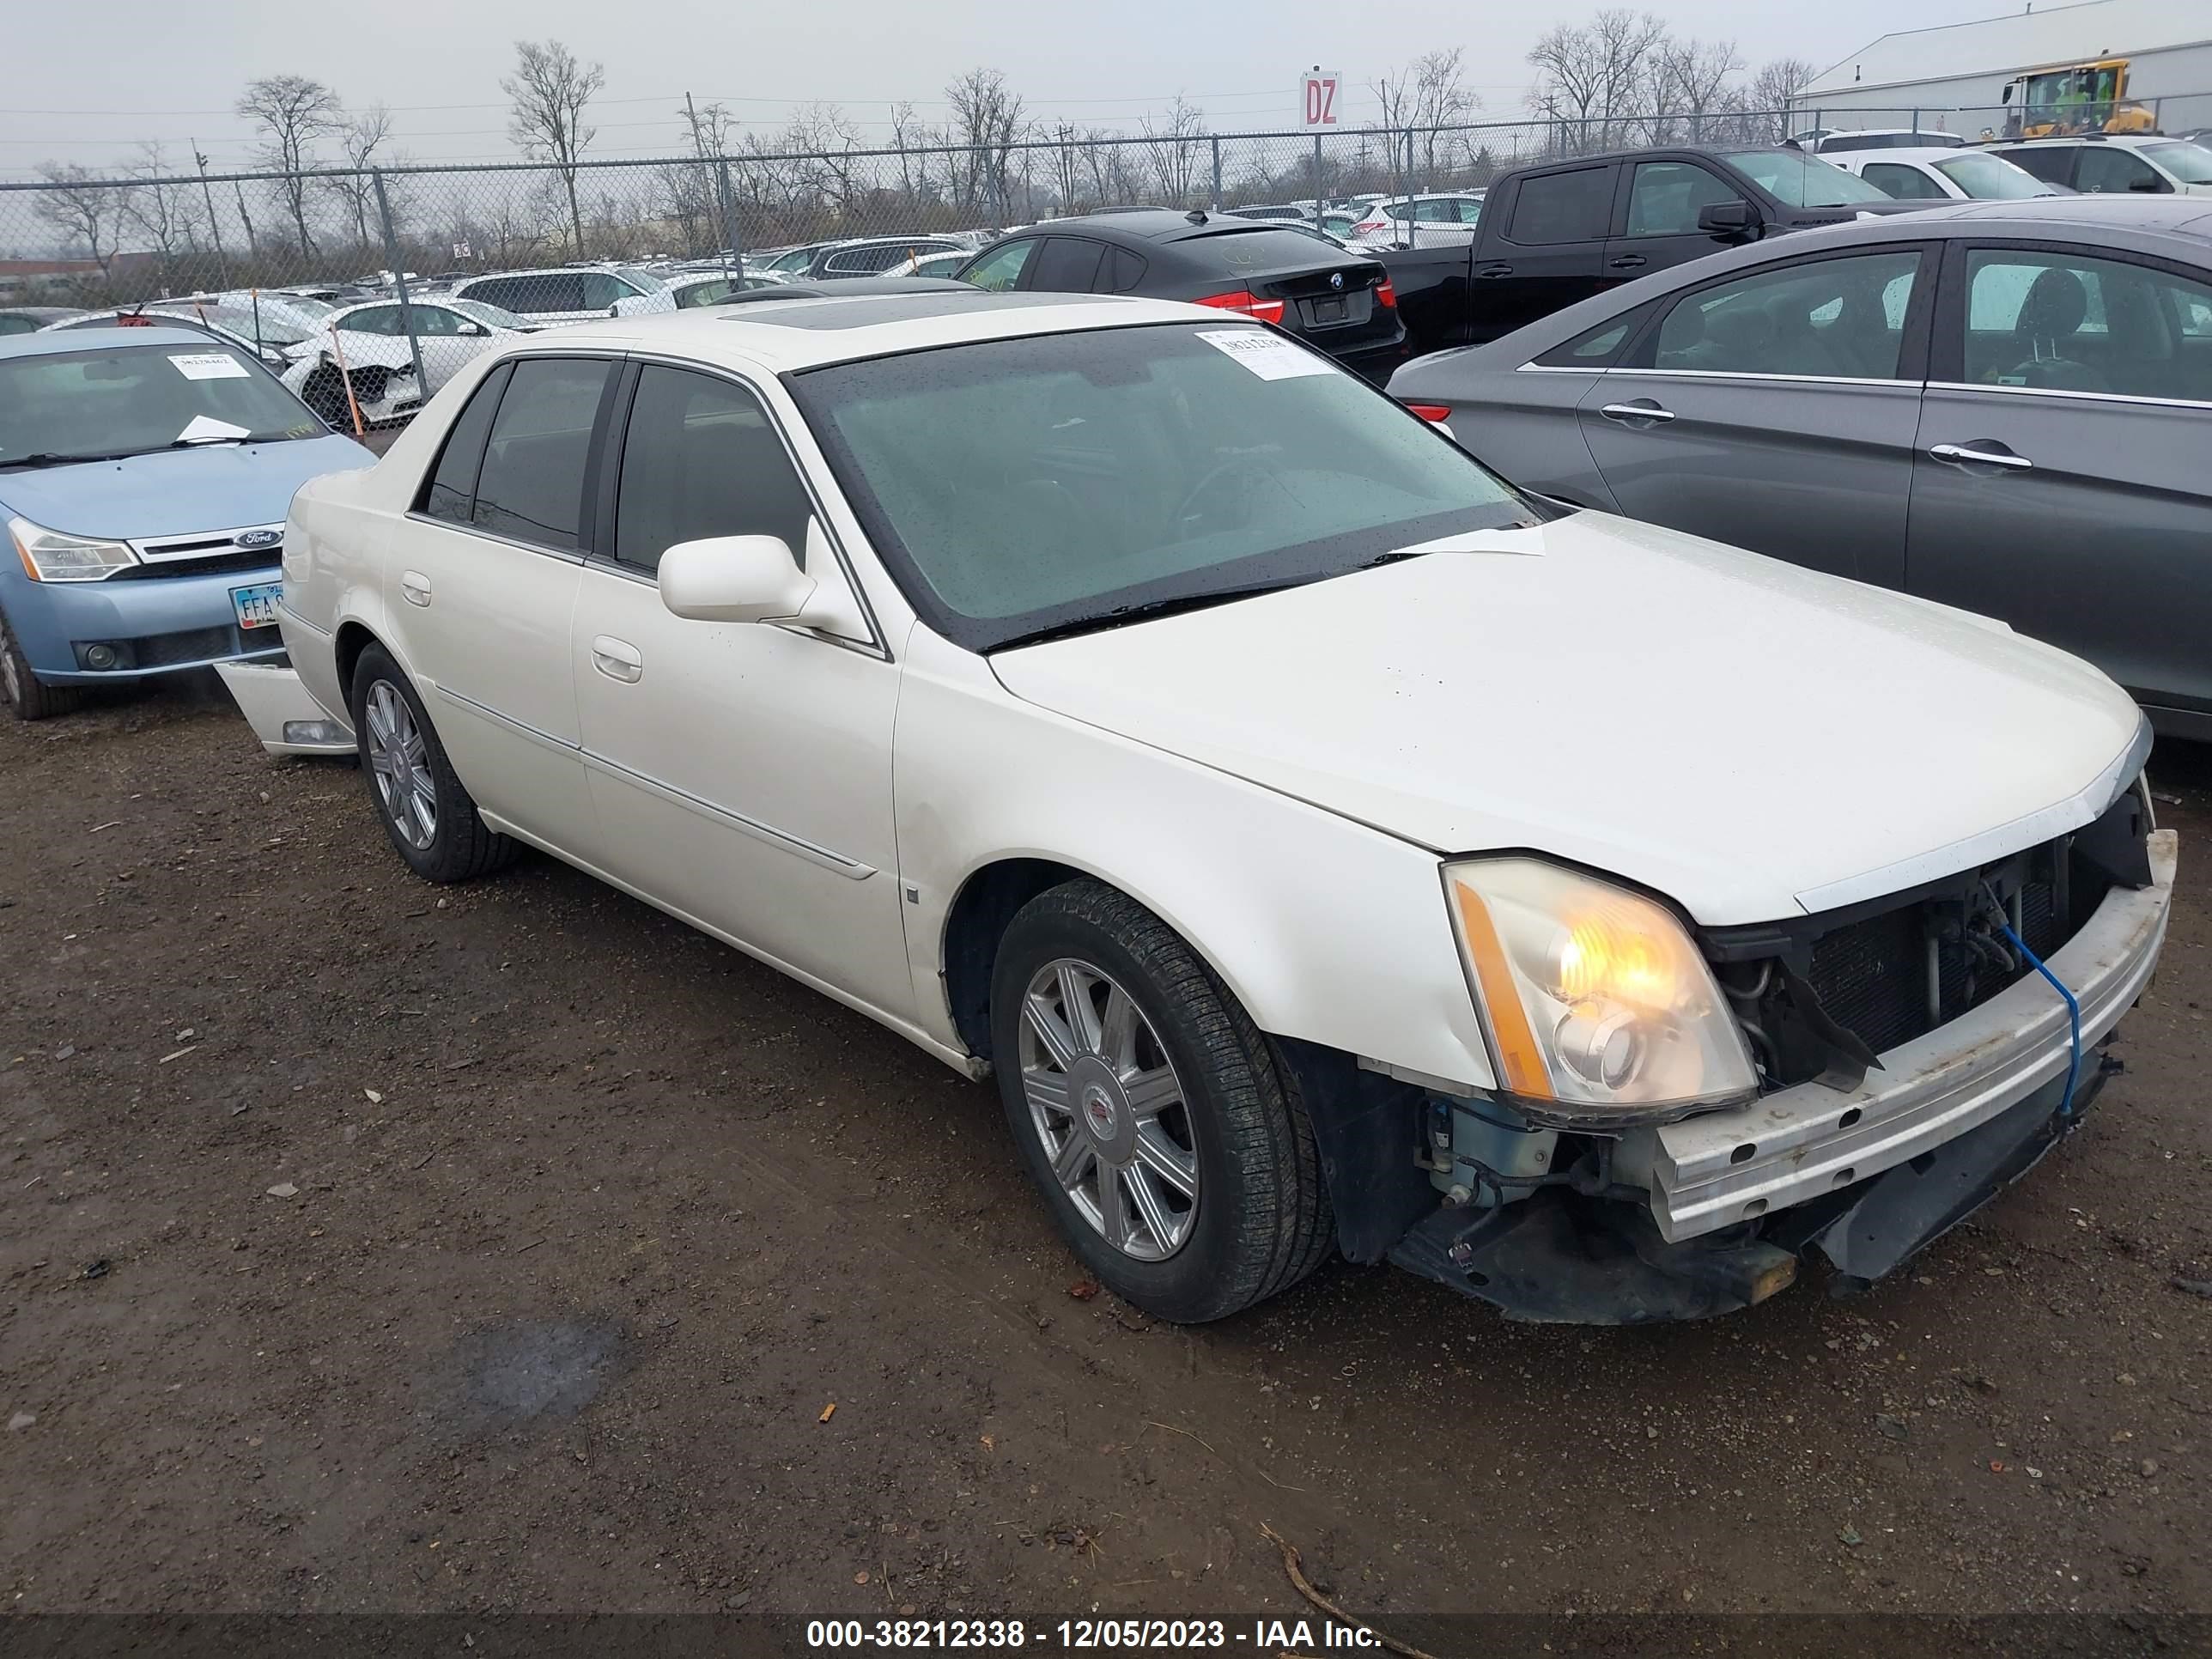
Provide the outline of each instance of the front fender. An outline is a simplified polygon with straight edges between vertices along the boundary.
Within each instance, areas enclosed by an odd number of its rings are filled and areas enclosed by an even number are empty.
[[[986,664],[918,627],[909,637],[896,738],[895,805],[917,1011],[933,1036],[961,1047],[945,982],[946,923],[961,886],[979,870],[1004,859],[1042,859],[1080,869],[1130,894],[1167,922],[1204,957],[1264,1032],[1344,1051],[1468,1088],[1489,1088],[1493,1079],[1447,912],[1436,855],[1424,848],[1260,787],[1019,701],[999,684]]]

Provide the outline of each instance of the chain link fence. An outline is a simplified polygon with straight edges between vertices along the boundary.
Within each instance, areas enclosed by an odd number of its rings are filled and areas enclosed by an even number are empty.
[[[2004,136],[2005,111],[1708,112],[1304,133],[1216,134],[1196,128],[1121,138],[1066,132],[1000,143],[784,155],[756,149],[643,160],[101,179],[76,171],[48,182],[0,184],[0,331],[46,323],[28,308],[77,307],[100,313],[79,323],[113,323],[119,310],[224,333],[253,349],[328,419],[366,424],[404,420],[465,362],[512,331],[715,301],[734,288],[788,277],[945,270],[1009,228],[1049,218],[1137,204],[1295,213],[1363,245],[1423,243],[1474,216],[1449,197],[1480,191],[1504,171],[1547,160],[1653,144],[1765,145],[1820,126],[1939,128],[1966,137]],[[875,246],[823,250],[820,243],[878,238]]]

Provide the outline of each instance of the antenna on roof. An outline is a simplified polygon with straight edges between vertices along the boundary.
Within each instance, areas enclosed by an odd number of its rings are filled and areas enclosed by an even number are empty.
[[[1194,225],[1203,225],[1208,222],[1207,215],[1201,210],[1194,210],[1186,215],[1187,221]]]

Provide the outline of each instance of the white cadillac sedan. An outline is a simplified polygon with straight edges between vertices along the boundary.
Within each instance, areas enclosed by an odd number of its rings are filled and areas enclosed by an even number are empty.
[[[410,868],[440,883],[487,875],[526,843],[578,866],[864,1012],[999,1091],[1018,1152],[1078,1255],[1120,1296],[1174,1321],[1218,1318],[1291,1285],[1331,1254],[1401,1262],[1527,1319],[1623,1322],[1711,1315],[1761,1300],[1818,1260],[1843,1289],[1878,1279],[2026,1169],[2081,1117],[2105,1078],[2098,1048],[2148,981],[2166,931],[2176,850],[2152,823],[2142,715],[2096,669],[1975,617],[1517,492],[1377,391],[1282,334],[1231,313],[1125,298],[948,292],[807,299],[589,325],[517,340],[465,367],[374,468],[310,482],[287,526],[281,627],[317,731],[356,737],[375,809]]]

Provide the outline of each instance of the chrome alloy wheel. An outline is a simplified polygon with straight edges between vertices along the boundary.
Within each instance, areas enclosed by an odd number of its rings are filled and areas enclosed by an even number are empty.
[[[435,840],[438,824],[435,786],[428,767],[426,744],[404,698],[390,682],[380,679],[370,688],[365,710],[369,764],[378,797],[389,818],[410,845],[420,851],[427,851]]]
[[[1116,1249],[1137,1261],[1164,1261],[1188,1240],[1197,1213],[1200,1174],[1189,1105],[1156,1030],[1129,995],[1097,967],[1074,958],[1060,958],[1042,965],[1028,983],[1022,1006],[1018,1060],[1028,1114],[1055,1177],[1079,1213]]]

